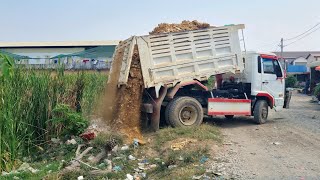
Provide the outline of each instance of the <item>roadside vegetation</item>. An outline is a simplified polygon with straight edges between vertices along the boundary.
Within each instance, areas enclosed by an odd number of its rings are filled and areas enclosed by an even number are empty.
[[[51,138],[61,137],[67,135],[77,135],[88,126],[87,116],[92,112],[97,96],[102,90],[107,78],[106,76],[98,73],[89,73],[81,72],[73,74],[65,74],[63,68],[56,70],[38,71],[16,67],[13,59],[9,56],[0,54],[1,71],[0,78],[0,171],[10,172],[20,166],[23,158],[43,150]]]
[[[295,86],[297,82],[297,78],[295,76],[291,75],[290,75],[286,78],[285,82],[285,86],[286,88],[290,87],[291,88],[295,87]]]
[[[156,179],[163,176],[169,179],[189,179],[195,176],[203,176],[206,172],[205,164],[210,160],[216,148],[222,142],[219,130],[215,126],[204,124],[198,127],[175,128],[165,127],[154,133],[144,133],[145,144],[137,141],[129,142],[121,135],[116,132],[105,130],[97,134],[93,140],[85,140],[80,134],[93,127],[88,120],[94,111],[97,100],[103,91],[107,78],[107,74],[79,72],[71,74],[65,72],[63,68],[56,70],[38,71],[15,66],[13,58],[0,54],[1,69],[0,80],[0,163],[1,179],[77,179],[80,175],[87,179],[124,179],[131,176],[142,179]],[[212,174],[207,177],[215,176]]]

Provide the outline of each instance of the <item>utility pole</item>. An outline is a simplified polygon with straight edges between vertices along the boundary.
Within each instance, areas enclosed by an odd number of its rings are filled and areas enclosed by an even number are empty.
[[[284,66],[285,71],[287,68],[286,67],[286,63],[283,58],[283,49],[284,47],[283,42],[283,38],[281,38],[281,44],[280,42],[281,52],[280,54],[281,58],[282,62],[283,60]]]

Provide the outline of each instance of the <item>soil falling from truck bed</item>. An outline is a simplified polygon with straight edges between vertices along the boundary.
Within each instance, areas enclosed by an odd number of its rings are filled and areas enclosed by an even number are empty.
[[[118,94],[118,89],[117,85],[118,85],[119,74],[121,67],[122,60],[124,52],[124,45],[123,47],[124,42],[119,42],[118,46],[117,47],[115,56],[114,56],[108,79],[107,87],[106,88],[103,97],[102,97],[98,111],[102,116],[109,126],[113,126],[114,122],[115,105]]]
[[[143,142],[143,138],[141,132],[141,123],[140,116],[142,97],[144,87],[142,74],[139,53],[137,45],[135,46],[131,64],[130,71],[128,79],[127,86],[122,86],[118,89],[118,81],[121,68],[122,59],[124,54],[124,42],[120,42],[115,53],[109,78],[108,83],[105,94],[103,106],[103,118],[114,130],[118,130],[124,134],[128,137],[128,142],[132,142],[133,139],[136,138]],[[159,34],[173,32],[179,32],[183,31],[192,30],[204,29],[210,27],[210,25],[206,23],[201,23],[197,21],[183,21],[179,24],[172,24],[162,23],[157,26],[150,34]]]
[[[103,118],[107,123],[113,130],[118,131],[127,136],[128,143],[131,143],[133,139],[137,139],[141,142],[143,142],[143,138],[141,134],[140,120],[140,116],[142,96],[144,86],[143,85],[143,81],[140,63],[139,53],[136,45],[135,47],[132,58],[127,85],[125,86],[118,87],[118,81],[121,68],[121,64],[123,59],[124,53],[124,42],[120,42],[115,53],[116,53],[114,57],[105,94],[103,98],[102,113]]]
[[[137,45],[135,45],[130,68],[128,80],[126,86],[122,86],[118,91],[118,96],[116,102],[116,111],[114,114],[114,119],[116,127],[121,127],[119,130],[128,137],[128,140],[131,140],[135,138],[140,140],[140,142],[144,140],[141,134],[141,125],[140,121],[142,97],[144,87],[143,84],[143,80],[138,49]]]

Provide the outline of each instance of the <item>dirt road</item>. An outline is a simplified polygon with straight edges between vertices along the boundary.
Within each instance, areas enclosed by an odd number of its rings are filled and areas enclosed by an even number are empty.
[[[225,141],[222,148],[208,168],[209,170],[226,178],[245,179],[320,179],[320,105],[308,102],[312,97],[298,94],[294,94],[291,101],[290,108],[281,112],[276,113],[272,110],[269,111],[269,121],[263,125],[257,125],[252,122],[252,118],[236,118],[232,120],[220,119],[214,119],[214,123],[221,127],[222,131],[225,136]]]

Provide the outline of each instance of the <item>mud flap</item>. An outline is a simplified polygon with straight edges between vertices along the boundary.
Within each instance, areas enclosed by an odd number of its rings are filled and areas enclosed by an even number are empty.
[[[289,109],[289,106],[292,94],[292,91],[288,90],[286,90],[284,102],[284,104],[283,108]]]

